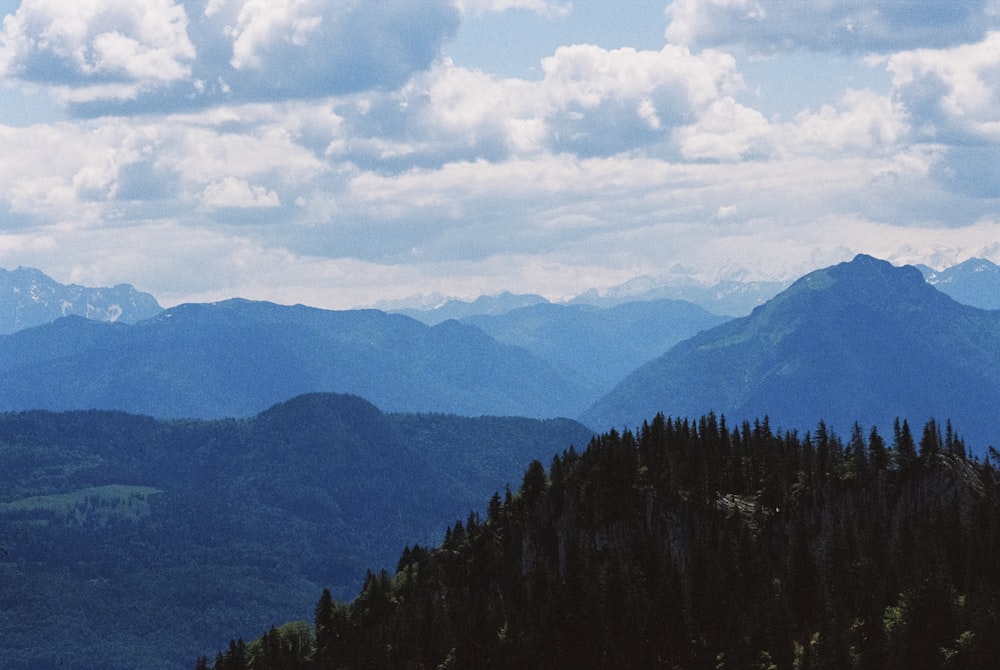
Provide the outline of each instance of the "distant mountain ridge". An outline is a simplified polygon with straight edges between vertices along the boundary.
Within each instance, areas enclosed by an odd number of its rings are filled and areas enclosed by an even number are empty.
[[[435,325],[450,319],[459,320],[473,316],[488,315],[502,315],[513,310],[541,304],[549,304],[548,300],[539,295],[531,294],[515,294],[507,291],[494,296],[481,296],[472,301],[454,300],[448,300],[432,308],[404,308],[387,310],[397,313],[404,314],[429,325]]]
[[[11,271],[0,268],[0,334],[12,333],[27,328],[49,323],[60,317],[76,315],[97,321],[131,323],[150,318],[163,309],[152,295],[137,290],[129,284],[120,284],[113,287],[97,288],[60,284],[35,268],[19,267]]]
[[[786,287],[789,283],[778,281],[755,281],[723,280],[713,284],[707,284],[688,279],[679,283],[662,284],[649,277],[638,277],[623,284],[601,291],[590,289],[572,299],[569,304],[587,304],[602,307],[611,307],[625,303],[665,299],[681,300],[693,303],[714,314],[730,316],[741,316],[747,314],[754,308],[762,304]]]
[[[1000,444],[1000,422],[994,412],[1000,401],[1000,314],[962,305],[925,282],[920,272],[912,266],[900,267],[861,254],[852,261],[810,273],[750,315],[700,333],[635,372],[581,416],[584,422],[597,429],[634,424],[659,411],[675,416],[691,416],[713,410],[735,421],[770,416],[774,424],[788,429],[811,430],[820,418],[846,433],[854,420],[886,430],[895,416],[953,421],[970,445],[981,451],[988,445]]]
[[[467,317],[461,321],[476,326],[501,343],[522,347],[592,385],[608,389],[641,365],[657,357],[679,342],[705,329],[727,321],[729,317],[717,316],[692,303],[678,300],[661,299],[624,303],[605,308],[582,304],[564,304],[542,303],[494,315],[479,315]]]
[[[180,305],[134,325],[101,323],[73,317],[0,338],[0,410],[114,409],[164,418],[213,418],[247,416],[301,393],[325,391],[357,394],[390,411],[443,412],[471,416],[487,414],[537,417],[575,416],[599,394],[523,349],[500,344],[472,326],[449,320],[432,328],[408,317],[371,310],[333,311],[235,299],[218,303]]]
[[[961,303],[989,310],[1000,309],[1000,267],[988,260],[980,258],[971,258],[961,263],[938,272],[928,268],[921,268],[927,282]]]
[[[747,280],[738,278],[724,278],[710,284],[682,275],[669,277],[639,276],[619,285],[603,289],[588,289],[564,302],[553,302],[534,294],[517,294],[506,291],[496,295],[485,295],[472,300],[447,299],[437,295],[421,300],[415,298],[380,303],[375,307],[391,312],[402,313],[432,325],[450,318],[461,319],[484,315],[498,316],[514,310],[541,304],[580,305],[608,308],[632,302],[646,302],[660,300],[674,300],[690,302],[714,314],[732,317],[745,316],[789,286],[793,282],[776,280]],[[970,258],[963,262],[939,271],[926,266],[917,266],[929,283],[959,302],[984,309],[1000,309],[1000,267],[983,258]]]

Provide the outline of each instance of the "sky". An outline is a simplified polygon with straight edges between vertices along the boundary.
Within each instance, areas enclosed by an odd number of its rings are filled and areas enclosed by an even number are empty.
[[[662,283],[790,279],[864,252],[893,261],[942,268],[975,256],[1000,261],[1000,0],[823,0],[76,0],[0,0],[0,267],[35,266],[61,282],[100,286],[129,282],[168,305],[242,297],[341,310],[422,296],[473,297],[507,290],[559,299],[645,277]]]

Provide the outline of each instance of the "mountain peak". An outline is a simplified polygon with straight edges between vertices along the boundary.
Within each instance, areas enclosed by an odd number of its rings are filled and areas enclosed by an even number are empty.
[[[859,254],[850,261],[814,271],[802,277],[772,301],[757,309],[772,310],[784,306],[790,302],[796,305],[807,296],[816,297],[816,292],[825,293],[824,298],[843,304],[856,304],[861,303],[887,306],[905,300],[915,299],[923,302],[932,299],[930,295],[938,293],[926,283],[921,272],[913,266],[896,266],[887,261],[863,254]]]
[[[65,316],[78,315],[97,321],[133,323],[150,317],[160,312],[161,307],[153,296],[139,291],[127,284],[119,284],[113,287],[91,288],[73,284],[64,286],[36,268],[18,266],[14,271],[0,269],[0,334],[6,334],[48,323]]]
[[[896,266],[888,261],[864,254],[858,254],[852,260],[829,267],[825,271],[839,281],[871,283],[880,288],[885,285],[904,286],[918,286],[924,284],[923,276],[918,269],[910,265]]]
[[[782,427],[809,431],[821,418],[830,425],[849,426],[854,421],[885,430],[897,416],[951,418],[980,449],[996,441],[999,427],[990,418],[1000,391],[1000,370],[995,363],[1000,352],[1000,315],[961,304],[926,283],[919,270],[911,266],[899,267],[864,254],[853,260],[810,273],[750,315],[699,333],[632,374],[583,416],[589,426],[632,425],[659,411],[676,416],[692,416],[711,410],[740,421],[767,415]]]

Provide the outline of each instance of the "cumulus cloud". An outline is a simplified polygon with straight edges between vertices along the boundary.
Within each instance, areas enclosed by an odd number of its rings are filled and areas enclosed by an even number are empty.
[[[81,89],[108,91],[107,84],[118,84],[115,97],[134,97],[143,91],[163,86],[189,77],[196,50],[187,33],[187,15],[183,6],[171,0],[104,0],[100,2],[61,2],[57,0],[24,0],[15,14],[5,17],[0,38],[0,75],[44,83],[54,83]]]
[[[665,34],[670,43],[704,46],[722,46],[752,53],[771,53],[799,48],[847,52],[886,52],[918,46],[941,47],[979,39],[990,26],[997,26],[998,19],[993,0],[977,0],[966,2],[899,2],[873,3],[867,0],[834,0],[822,3],[792,2],[785,0],[673,0],[667,8],[670,21]]]
[[[678,128],[674,135],[684,158],[690,160],[706,159],[732,161],[744,158],[764,157],[772,152],[771,140],[772,128],[761,113],[737,103],[730,97],[724,97],[714,101],[694,123]]]
[[[209,183],[205,188],[202,195],[203,204],[212,208],[230,208],[277,207],[281,204],[278,194],[274,191],[258,185],[252,185],[245,180],[229,176],[220,180]]]
[[[792,123],[782,124],[778,130],[784,139],[783,147],[791,152],[823,155],[829,152],[852,152],[881,154],[895,150],[910,132],[910,118],[905,106],[889,95],[882,95],[870,90],[848,90],[842,97],[839,105],[822,105],[817,111],[807,110],[798,114]]]
[[[971,136],[1000,142],[1000,32],[991,32],[981,41],[948,49],[920,49],[901,52],[888,57],[887,66],[893,78],[893,86],[900,99],[904,102],[921,124],[923,133],[928,137],[939,138],[951,135]]]
[[[263,64],[263,54],[276,42],[284,42],[299,48],[307,45],[311,34],[316,32],[323,26],[322,3],[312,0],[292,0],[288,2],[277,3],[264,0],[245,0],[236,17],[235,25],[226,27],[225,34],[233,40],[233,56],[229,62],[235,69],[260,68]],[[211,17],[219,12],[224,3],[216,3],[206,8],[205,15]]]
[[[500,78],[445,61],[412,80],[400,93],[373,98],[361,114],[342,110],[351,140],[340,147],[352,159],[365,166],[386,165],[402,157],[404,165],[424,167],[480,158],[494,161],[546,153],[567,152],[585,157],[609,156],[632,151],[674,160],[757,160],[791,154],[885,153],[905,140],[911,128],[907,106],[893,96],[864,89],[846,91],[839,101],[802,112],[787,123],[772,122],[757,110],[737,100],[746,87],[734,57],[712,49],[694,53],[685,47],[669,45],[660,50],[604,49],[590,44],[559,48],[542,63],[543,78],[536,81]],[[370,132],[380,132],[379,140],[358,141],[358,136]],[[353,152],[367,153],[368,160]]]
[[[0,126],[0,139],[5,149],[0,155],[0,201],[5,201],[11,213],[27,214],[47,222],[70,222],[76,225],[99,224],[103,204],[115,198],[117,190],[116,176],[121,167],[139,159],[136,149],[137,137],[127,125],[112,121],[82,130],[70,123],[24,128],[9,128]]]
[[[59,85],[58,93],[76,114],[89,115],[203,107],[224,102],[310,98],[367,90],[399,88],[416,72],[426,69],[439,56],[441,45],[458,27],[460,12],[447,0],[362,0],[346,3],[323,0],[291,0],[282,3],[259,0],[101,0],[68,3],[57,0],[25,0],[16,13],[5,18],[0,45],[0,74],[30,82]]]
[[[693,123],[712,110],[718,99],[728,99],[744,86],[733,58],[712,50],[694,54],[684,47],[668,46],[661,50],[607,49],[591,45],[563,46],[542,61],[542,80],[502,79],[480,71],[459,67],[446,60],[414,79],[398,93],[375,98],[360,112],[337,110],[347,118],[347,125],[357,131],[378,130],[383,140],[393,140],[392,152],[407,156],[410,166],[426,156],[431,164],[480,158],[492,160],[549,152],[569,152],[585,156],[605,156],[633,150],[671,152],[671,131],[678,126]],[[385,143],[364,146],[355,141],[352,148],[385,151]]]
[[[914,16],[894,17],[906,3],[879,4],[843,0],[814,7],[773,0],[678,0],[670,4],[670,43],[656,50],[571,44],[553,47],[534,79],[504,78],[439,57],[440,45],[464,19],[518,8],[540,23],[569,12],[569,3],[538,0],[288,0],[144,0],[67,3],[27,0],[3,24],[0,63],[6,82],[48,87],[85,118],[18,128],[0,126],[0,261],[38,265],[65,279],[96,284],[131,280],[164,299],[215,299],[235,295],[342,308],[423,291],[472,296],[504,288],[564,295],[593,286],[612,285],[682,260],[700,277],[713,269],[747,266],[753,278],[788,277],[861,250],[908,262],[973,254],[998,228],[992,217],[1000,180],[995,154],[1000,118],[999,35],[966,25],[973,5],[924,3]],[[741,71],[741,57],[779,47],[867,51],[907,48],[868,58],[891,75],[882,88],[864,88],[870,79],[794,113],[769,118],[758,108]],[[932,18],[938,33],[913,49]],[[161,17],[156,33],[136,8]]]

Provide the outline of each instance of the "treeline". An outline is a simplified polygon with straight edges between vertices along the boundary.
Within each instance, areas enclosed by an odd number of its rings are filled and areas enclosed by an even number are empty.
[[[929,421],[918,436],[898,420],[890,437],[855,425],[846,441],[822,424],[805,436],[774,431],[766,420],[731,428],[711,413],[697,421],[667,419],[661,414],[635,432],[611,432],[594,439],[582,453],[572,448],[553,458],[548,470],[536,460],[527,468],[520,489],[492,496],[484,518],[475,513],[449,527],[440,547],[406,547],[394,573],[370,573],[353,603],[336,602],[325,590],[316,607],[314,626],[299,622],[277,628],[247,645],[239,639],[197,667],[221,670],[416,668],[908,668],[986,668],[1000,658],[1000,517],[997,471],[991,462],[971,458],[952,426]]]

